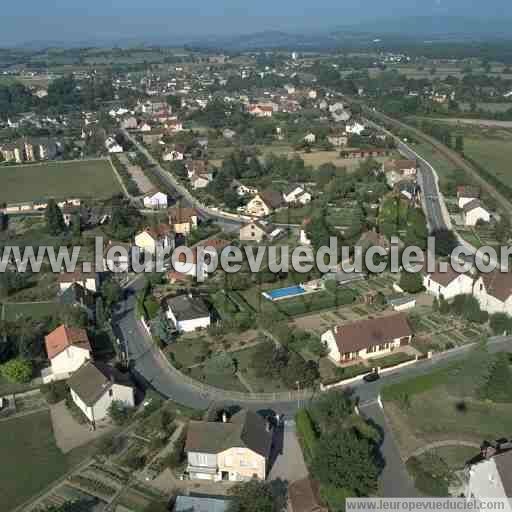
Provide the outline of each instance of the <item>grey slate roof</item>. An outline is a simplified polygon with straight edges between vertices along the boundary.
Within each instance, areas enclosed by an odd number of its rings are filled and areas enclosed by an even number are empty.
[[[213,422],[193,421],[189,423],[185,451],[216,454],[234,447],[247,448],[265,457],[269,456],[272,440],[272,432],[267,431],[267,423],[263,418],[254,412],[246,410],[242,410],[233,416],[230,422]]]
[[[97,402],[114,383],[131,387],[131,382],[129,376],[108,365],[98,362],[87,361],[72,375],[68,382],[69,387],[74,391],[87,406],[91,407]]]
[[[190,320],[209,316],[209,310],[205,302],[201,298],[195,297],[191,297],[188,295],[181,295],[166,299],[167,304],[178,321]]]
[[[505,493],[508,498],[512,497],[512,450],[504,452],[494,456],[494,461],[497,467],[502,483]]]

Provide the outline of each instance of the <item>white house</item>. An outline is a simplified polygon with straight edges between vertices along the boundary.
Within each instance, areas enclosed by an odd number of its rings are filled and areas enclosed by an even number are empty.
[[[125,407],[130,408],[135,406],[135,393],[128,374],[124,374],[114,368],[102,363],[87,361],[72,376],[68,382],[72,399],[92,424],[107,418],[110,407],[114,401],[122,403]]]
[[[85,273],[79,270],[74,271],[76,272],[63,272],[58,275],[57,280],[59,284],[59,288],[61,292],[63,292],[74,284],[79,284],[89,291],[96,293],[99,287],[99,282],[98,273],[94,272]]]
[[[457,193],[458,205],[461,210],[467,203],[480,198],[480,190],[478,187],[470,186],[457,186]]]
[[[283,195],[284,199],[288,204],[293,203],[298,203],[304,205],[310,202],[312,198],[311,194],[305,191],[304,188],[298,185],[292,185],[285,191]]]
[[[164,151],[162,158],[164,161],[180,161],[184,159],[184,154],[181,152],[177,150],[172,150],[168,151]]]
[[[119,144],[116,141],[113,137],[108,137],[105,141],[105,146],[109,153],[122,153],[123,151],[123,147]]]
[[[310,144],[314,144],[316,141],[316,135],[313,133],[311,132],[306,135],[305,135],[303,139],[306,143]]]
[[[409,345],[413,334],[404,313],[397,313],[392,315],[355,321],[344,325],[336,326],[322,334],[321,339],[329,351],[329,358],[337,364],[358,359],[368,359],[388,354],[402,346]]]
[[[245,207],[245,210],[247,214],[257,217],[263,217],[268,215],[273,211],[283,206],[283,196],[281,192],[271,190],[267,190],[259,193],[249,201]]]
[[[307,233],[307,226],[311,221],[311,219],[307,218],[305,218],[302,223],[301,228],[299,234],[299,241],[301,245],[307,246],[311,246],[311,241]]]
[[[354,121],[353,123],[349,124],[347,124],[345,129],[346,133],[351,134],[361,135],[362,132],[366,129],[365,125],[362,124],[358,122]]]
[[[234,180],[233,179],[232,186],[236,191],[239,196],[242,197],[249,195],[255,195],[259,192],[257,188],[246,185],[236,180]]]
[[[167,208],[168,204],[168,197],[166,193],[160,192],[156,192],[155,194],[144,197],[143,202],[145,208],[158,209]]]
[[[166,299],[167,307],[167,316],[174,324],[178,332],[191,332],[197,329],[210,327],[211,321],[211,316],[207,306],[201,298],[195,298],[190,295],[181,295]]]
[[[441,272],[437,270],[432,273],[426,273],[423,277],[423,285],[427,292],[438,298],[442,297],[447,300],[451,299],[457,295],[466,294],[471,294],[473,289],[473,279],[470,275],[456,272],[449,266],[446,272]]]
[[[179,254],[176,258],[173,258],[173,266],[175,271],[183,274],[192,276],[201,279],[205,280],[210,272],[210,268],[207,259],[217,258],[220,251],[231,244],[227,241],[219,239],[209,239],[200,242],[196,246],[191,248],[191,259],[187,260],[187,256],[183,253]],[[204,261],[198,261],[198,247],[201,247],[204,254]]]
[[[512,315],[512,274],[508,272],[507,273],[496,270],[492,272],[481,274],[476,280],[473,287],[473,293],[479,302],[481,309],[486,311],[490,314],[501,312]]]
[[[241,226],[239,233],[239,239],[242,241],[253,241],[260,242],[266,238],[272,233],[273,229],[271,225],[266,224],[256,221],[250,222]]]
[[[464,224],[467,226],[474,226],[480,221],[485,222],[489,222],[491,218],[490,212],[486,210],[478,199],[473,199],[472,201],[465,203],[462,209],[463,211]]]
[[[51,364],[51,370],[43,372],[43,383],[59,380],[66,379],[83,365],[85,361],[90,360],[92,356],[92,351],[86,331],[82,329],[69,327],[65,325],[61,325],[45,337],[45,341],[46,351]]]
[[[135,245],[143,250],[152,254],[155,254],[158,248],[162,249],[173,248],[175,239],[174,237],[174,233],[171,226],[167,224],[161,224],[156,226],[146,228],[135,236]]]
[[[508,512],[512,512],[512,506],[509,498],[512,496],[512,450],[498,451],[491,447],[484,450],[480,459],[473,462],[466,468],[467,482],[465,493],[466,499],[474,499],[484,502],[491,499],[500,499],[503,507],[499,509]]]

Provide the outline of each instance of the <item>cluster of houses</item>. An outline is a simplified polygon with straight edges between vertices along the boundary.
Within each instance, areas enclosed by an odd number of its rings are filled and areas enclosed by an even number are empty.
[[[462,221],[465,226],[473,227],[480,223],[486,223],[490,222],[492,218],[492,214],[483,204],[480,200],[480,190],[478,187],[468,186],[459,186],[457,189],[457,203],[462,215]]]
[[[109,413],[109,409],[113,402],[121,403],[126,407],[135,407],[135,393],[134,388],[127,374],[122,373],[115,368],[100,362],[94,361],[93,353],[88,335],[84,329],[72,327],[62,324],[45,337],[45,346],[50,366],[43,374],[43,382],[50,382],[67,379],[71,397],[73,401],[94,427],[98,422],[106,419]]]
[[[236,181],[232,185],[239,196],[244,197],[252,196],[244,207],[241,207],[241,211],[247,215],[258,218],[266,217],[276,210],[288,206],[308,204],[312,199],[311,193],[306,190],[304,186],[297,184],[290,185],[286,190],[282,191],[271,189],[260,191],[253,187],[246,186]]]
[[[52,160],[59,154],[62,148],[59,141],[46,137],[26,137],[11,143],[0,143],[0,154],[3,161],[19,163]]]

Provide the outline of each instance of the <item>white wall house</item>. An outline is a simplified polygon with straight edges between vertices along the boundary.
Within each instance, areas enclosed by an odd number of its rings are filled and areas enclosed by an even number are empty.
[[[362,132],[366,129],[365,125],[362,124],[358,122],[354,122],[352,123],[347,125],[345,129],[346,133],[353,134],[361,135]]]
[[[204,301],[200,298],[195,298],[189,295],[181,295],[167,299],[167,316],[174,324],[178,332],[192,332],[201,328],[208,328],[211,324],[211,316],[208,308]]]
[[[442,297],[447,300],[451,299],[457,295],[466,294],[471,294],[473,290],[473,278],[467,274],[459,274],[450,268],[447,272],[441,272],[437,271],[423,276],[423,285],[427,292],[438,298]]]
[[[469,226],[474,226],[480,221],[486,222],[490,222],[491,218],[491,215],[489,211],[485,209],[478,199],[475,199],[463,205],[462,211],[463,210],[464,225]]]
[[[168,208],[168,197],[166,193],[160,192],[156,192],[155,194],[148,196],[144,197],[143,203],[145,208],[158,209]]]
[[[109,366],[101,363],[95,363],[88,361],[78,370],[73,375],[68,382],[72,399],[93,425],[97,422],[107,418],[110,407],[114,401],[121,402],[125,407],[130,408],[135,406],[135,393],[128,376]]]
[[[284,199],[288,204],[293,203],[306,204],[311,202],[312,197],[310,193],[305,191],[303,187],[297,185],[289,188],[283,195]]]
[[[512,316],[512,274],[508,273],[500,272],[496,270],[490,273],[481,274],[476,280],[473,287],[473,293],[479,302],[481,309],[486,311],[490,314],[497,313],[505,313]]]
[[[86,289],[94,293],[98,292],[99,282],[98,274],[95,272],[88,273],[84,273],[77,271],[76,272],[64,273],[59,274],[57,279],[59,284],[59,288],[61,292],[65,291],[74,284],[79,284]]]
[[[83,365],[84,363],[92,358],[92,351],[86,330],[61,325],[45,337],[45,345],[47,354],[51,365],[50,369],[43,372],[43,382],[47,383],[52,381],[66,379]]]
[[[512,466],[512,452],[511,450],[485,457],[481,460],[471,464],[466,471],[468,476],[466,489],[464,493],[467,499],[474,499],[484,501],[487,499],[501,499],[503,506],[500,510],[507,512],[511,512],[512,508],[510,500],[510,496],[512,496],[512,472],[510,469]]]
[[[388,354],[402,346],[409,345],[412,338],[412,331],[409,326],[405,314],[399,313],[377,318],[366,319],[335,327],[323,333],[321,339],[329,351],[328,357],[337,364],[358,359],[369,359]]]
[[[136,246],[143,250],[152,254],[156,253],[157,249],[166,249],[174,247],[174,234],[171,227],[165,224],[153,227],[148,227],[144,230],[136,235],[134,240]]]
[[[119,144],[116,141],[113,137],[108,137],[105,141],[105,146],[109,153],[123,153],[123,147]]]

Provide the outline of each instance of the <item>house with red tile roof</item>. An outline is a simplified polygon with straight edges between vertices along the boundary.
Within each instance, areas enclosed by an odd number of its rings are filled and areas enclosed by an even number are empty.
[[[45,337],[45,344],[46,350],[51,366],[50,371],[43,372],[43,382],[66,379],[79,368],[82,366],[85,361],[92,359],[92,351],[87,332],[83,329],[71,327],[62,324]]]
[[[359,359],[368,359],[388,354],[400,347],[410,344],[413,333],[408,323],[406,315],[401,313],[374,318],[370,318],[356,321],[347,324],[336,326],[324,333],[321,338],[329,351],[329,358],[338,364]]]

